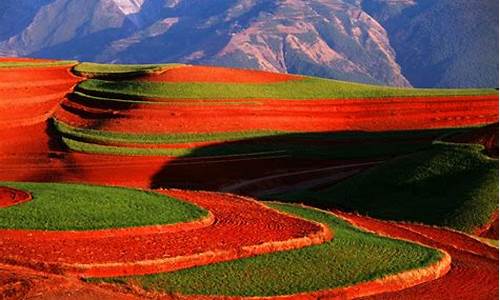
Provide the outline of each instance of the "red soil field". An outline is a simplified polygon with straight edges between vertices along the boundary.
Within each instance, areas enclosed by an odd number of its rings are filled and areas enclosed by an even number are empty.
[[[79,77],[72,74],[69,66],[49,66],[47,67],[37,67],[33,68],[29,67],[23,68],[16,68],[0,69],[0,81],[2,84],[11,83],[11,87],[13,82],[14,82],[18,85],[24,86],[22,85],[32,84],[36,86],[38,82],[56,81],[60,81],[64,80],[77,82]]]
[[[54,97],[57,95],[59,95],[61,99],[70,91],[73,84],[63,83],[65,84],[58,84],[42,86],[32,87],[17,87],[15,84],[10,87],[0,89],[0,94],[6,99],[10,99],[9,103],[2,103],[1,106],[16,105],[22,103],[35,103],[39,102],[40,98],[49,96]]]
[[[274,73],[252,70],[235,69],[211,66],[178,66],[156,74],[150,74],[140,78],[141,81],[162,82],[208,82],[231,83],[265,83],[280,82],[292,80],[299,80],[303,78],[303,76],[278,73]]]
[[[0,209],[3,208],[15,205],[29,201],[33,198],[32,197],[30,193],[20,190],[12,188],[6,187],[1,187],[0,185]]]
[[[291,101],[259,100],[263,105],[211,106],[175,106],[145,105],[126,110],[119,110],[90,108],[80,104],[64,102],[66,109],[59,110],[55,115],[60,120],[77,127],[93,127],[97,123],[102,130],[125,132],[178,133],[239,131],[264,129],[290,131],[327,131],[360,130],[374,131],[436,128],[475,125],[496,122],[498,118],[498,96],[471,96],[461,97],[426,99],[422,98],[354,100],[323,100]]]
[[[451,299],[495,299],[499,297],[498,284],[498,270],[499,266],[498,259],[498,250],[466,235],[445,229],[419,225],[382,221],[366,217],[335,211],[335,214],[339,215],[355,225],[380,234],[416,242],[446,251],[451,255],[452,259],[451,269],[446,275],[438,279],[410,288],[397,292],[376,295],[365,299]]]
[[[0,117],[0,130],[4,128],[24,126],[32,125],[44,121],[51,116],[66,93],[72,92],[73,86],[81,79],[71,74],[68,66],[57,67],[29,68],[10,68],[4,70],[0,69],[0,97],[4,99],[12,100],[1,104]]]
[[[69,237],[69,233],[63,233],[60,237],[48,240],[45,236],[27,235],[21,230],[17,231],[11,230],[0,235],[0,258],[9,260],[38,265],[42,262],[50,268],[84,276],[102,277],[132,274],[142,274],[169,271],[200,265],[277,251],[293,249],[321,243],[332,238],[332,234],[326,226],[277,212],[253,200],[226,194],[172,190],[162,192],[170,196],[179,198],[201,206],[212,212],[215,218],[213,225],[184,232],[121,235],[109,237],[94,237],[74,239]]]
[[[33,299],[42,300],[72,300],[76,299],[83,300],[137,300],[144,299],[143,297],[135,296],[128,292],[102,288],[94,285],[84,283],[77,278],[46,273],[26,268],[0,264],[0,299],[5,300]]]

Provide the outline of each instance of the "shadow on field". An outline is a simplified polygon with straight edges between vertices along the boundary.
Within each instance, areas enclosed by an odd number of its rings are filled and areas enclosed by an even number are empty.
[[[284,134],[226,142],[194,149],[191,153],[166,164],[152,179],[151,186],[155,188],[175,188],[231,192],[237,194],[286,201],[291,199],[278,196],[304,190],[314,192],[328,188],[342,180],[393,157],[429,148],[434,140],[443,136],[463,132],[465,129],[447,129],[445,130],[397,131],[389,132],[321,132]],[[309,204],[306,198],[299,201]]]

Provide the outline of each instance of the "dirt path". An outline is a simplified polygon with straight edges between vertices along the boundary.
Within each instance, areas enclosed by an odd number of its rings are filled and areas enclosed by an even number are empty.
[[[239,193],[253,190],[256,194],[263,192],[260,188],[263,184],[267,187],[266,182],[273,182],[277,180],[286,179],[295,177],[299,180],[292,186],[296,189],[300,189],[302,181],[307,181],[311,179],[310,175],[320,173],[323,178],[324,172],[331,171],[348,169],[355,168],[362,168],[372,166],[376,164],[380,163],[380,161],[374,161],[370,162],[365,162],[361,163],[337,165],[328,167],[320,168],[314,168],[314,169],[283,173],[266,176],[248,180],[227,186],[221,188],[221,191],[226,192]],[[318,184],[323,184],[323,182],[318,182]],[[273,188],[277,188],[276,186]]]

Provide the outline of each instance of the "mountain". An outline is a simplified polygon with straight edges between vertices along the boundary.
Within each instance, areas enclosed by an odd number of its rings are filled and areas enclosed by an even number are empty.
[[[458,0],[232,0],[33,0],[3,0],[0,6],[0,55],[63,58],[72,58],[87,61],[126,63],[176,62],[230,66],[313,75],[345,80],[398,86],[441,87],[498,86],[498,2],[487,0],[468,1]]]
[[[499,33],[498,28],[499,21],[498,17],[499,1],[478,0],[480,1],[456,0],[450,1],[422,0],[416,1],[368,0],[363,2],[363,8],[383,25],[387,31],[392,45],[397,54],[397,61],[401,65],[403,74],[413,85],[421,87],[474,87],[483,86],[498,87],[498,55],[499,51],[498,42]]]

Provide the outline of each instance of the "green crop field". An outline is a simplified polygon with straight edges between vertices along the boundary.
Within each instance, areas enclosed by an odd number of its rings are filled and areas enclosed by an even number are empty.
[[[493,95],[499,93],[493,89],[416,89],[388,87],[354,83],[310,77],[301,80],[263,84],[221,83],[163,83],[136,81],[110,81],[93,79],[82,82],[78,86],[76,90],[94,96],[128,99],[140,99],[146,97],[152,98],[175,99],[283,99],[297,100],[312,99],[372,98],[397,97],[473,95]]]
[[[206,216],[208,212],[203,209],[186,202],[153,192],[124,188],[74,184],[50,183],[28,183],[0,182],[0,186],[4,186],[16,188],[32,193],[33,200],[28,202],[0,209],[0,228],[50,230],[87,230],[124,227],[169,224],[191,221]]]
[[[449,227],[468,232],[488,222],[491,216],[498,207],[498,160],[490,158],[483,154],[481,145],[459,144],[436,142],[430,148],[391,160],[325,189],[318,191],[297,191],[287,194],[267,195],[268,198],[290,201],[305,201],[309,204],[321,207],[333,207],[355,211],[378,218],[394,220],[402,220]]]
[[[160,291],[172,293],[237,296],[272,296],[342,287],[379,278],[407,270],[424,267],[436,262],[442,257],[442,253],[429,248],[407,242],[386,238],[359,230],[329,213],[313,209],[287,204],[271,203],[272,207],[278,210],[328,225],[335,233],[334,239],[323,244],[300,249],[275,253],[188,269],[170,273],[104,279],[109,282],[133,282],[148,290]],[[93,279],[90,281],[102,281],[103,279]]]

